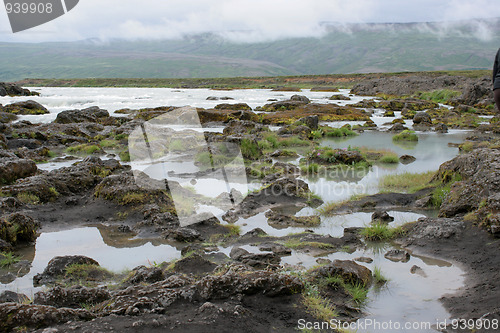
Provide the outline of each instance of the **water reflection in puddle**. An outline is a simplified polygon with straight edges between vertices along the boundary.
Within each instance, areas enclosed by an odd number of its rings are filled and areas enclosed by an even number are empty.
[[[119,272],[141,265],[147,265],[157,262],[169,261],[181,257],[179,249],[167,244],[156,244],[143,240],[127,240],[124,236],[118,237],[111,235],[102,236],[100,230],[95,226],[41,234],[37,239],[33,257],[33,248],[25,250],[25,253],[18,253],[27,259],[33,259],[32,266],[29,273],[9,284],[0,285],[0,291],[7,290],[25,293],[29,295],[41,288],[33,288],[33,276],[43,271],[51,259],[57,256],[76,255],[83,255],[94,259],[99,262],[102,267],[114,272]]]
[[[359,212],[350,214],[341,214],[328,217],[321,217],[321,225],[318,227],[292,227],[281,229],[275,229],[267,223],[267,218],[264,213],[260,213],[254,216],[246,218],[240,218],[235,224],[240,226],[242,234],[256,228],[260,228],[265,231],[268,235],[280,237],[288,235],[292,233],[298,233],[303,232],[307,229],[313,230],[316,234],[329,235],[336,237],[342,237],[344,228],[349,227],[363,227],[369,224],[371,220],[372,213]],[[406,223],[415,221],[422,217],[426,217],[426,215],[412,212],[388,211],[389,215],[394,217],[394,221],[389,224],[391,226],[398,226]],[[314,214],[314,210],[310,208],[305,208],[295,215],[300,216],[305,216]]]
[[[383,248],[369,248],[363,251],[356,251],[352,253],[337,252],[324,257],[333,261],[334,259],[347,260],[363,256],[374,259],[372,263],[360,263],[373,271],[375,267],[379,268],[383,275],[390,280],[383,287],[372,287],[368,295],[369,299],[364,310],[367,314],[361,321],[369,319],[379,322],[398,322],[402,323],[427,322],[434,324],[438,321],[450,318],[450,315],[439,301],[440,297],[448,293],[456,292],[464,283],[463,271],[456,266],[448,262],[423,256],[413,255],[407,263],[393,262],[384,258],[385,252],[391,248],[387,246]],[[291,256],[281,258],[283,264],[295,265],[299,264],[308,269],[316,264],[316,258],[304,253],[298,253],[294,251]],[[410,270],[415,265],[421,268],[425,275],[413,274]],[[356,332],[386,332],[386,330],[360,329]],[[420,329],[413,332],[427,332]],[[436,332],[433,330],[426,330],[430,332]]]

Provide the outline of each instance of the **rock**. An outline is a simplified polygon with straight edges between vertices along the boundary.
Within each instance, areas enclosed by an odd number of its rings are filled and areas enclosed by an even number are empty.
[[[31,217],[27,215],[20,213],[14,213],[9,215],[3,216],[0,219],[0,238],[12,245],[16,245],[21,243],[32,242],[36,240],[37,236],[37,230],[40,225]]]
[[[313,116],[309,116],[302,118],[301,118],[295,123],[301,123],[308,127],[312,130],[317,130],[319,126],[319,117],[316,115],[311,115]]]
[[[376,211],[371,215],[372,222],[379,222],[388,223],[394,221],[394,217],[390,216],[387,211]]]
[[[31,160],[25,159],[18,159],[0,158],[0,185],[7,184],[11,183],[18,179],[32,176],[36,174],[38,170],[35,162]]]
[[[6,290],[0,294],[0,303],[21,303],[25,301],[29,300],[28,296],[10,291]]]
[[[340,150],[336,152],[335,157],[337,161],[344,164],[351,165],[365,160],[361,153],[359,151],[353,150],[355,151],[344,150]]]
[[[410,270],[411,274],[415,274],[419,275],[423,277],[427,277],[427,274],[418,266],[417,265],[413,265]]]
[[[251,253],[241,248],[232,248],[230,256],[233,260],[239,261],[249,266],[259,268],[265,268],[271,265],[276,265],[280,263],[280,257],[273,253]]]
[[[292,151],[288,151],[280,150],[279,149],[269,154],[268,156],[276,158],[283,157],[292,158],[296,158],[300,156],[296,153]]]
[[[492,234],[496,236],[500,235],[500,225],[491,225],[490,230]]]
[[[9,113],[1,111],[0,110],[0,123],[9,123],[17,119],[18,117],[14,114]],[[0,109],[1,110],[1,106]]]
[[[15,84],[11,83],[0,82],[0,96],[35,96],[39,95],[39,93],[35,92],[31,92],[30,90],[23,88]]]
[[[32,100],[20,102],[10,104],[3,107],[1,111],[17,115],[33,115],[48,114],[49,112],[44,106],[37,102]]]
[[[269,131],[268,127],[266,127],[258,123],[252,121],[246,120],[241,120],[233,119],[227,124],[222,133],[227,136],[230,135],[235,136],[246,136],[250,134],[255,134],[264,131]]]
[[[347,96],[340,94],[335,94],[330,97],[329,96],[329,100],[351,100],[351,98]]]
[[[86,310],[81,309],[57,308],[51,306],[28,304],[5,303],[0,305],[0,331],[5,332],[12,332],[15,327],[27,327],[35,329],[72,321],[89,320],[93,319],[96,316]]]
[[[394,262],[400,262],[398,261],[404,262],[408,262],[410,259],[410,254],[407,252],[403,250],[394,249],[389,251],[384,255],[385,258]]]
[[[430,116],[430,115],[425,112],[417,112],[413,118],[413,121],[414,125],[423,125],[425,124],[430,126],[431,124],[432,126],[432,120]]]
[[[408,129],[409,128],[400,123],[396,123],[388,130],[391,132],[400,132]]]
[[[413,163],[416,159],[414,156],[410,155],[401,155],[399,159],[402,164],[409,164]]]
[[[359,262],[368,263],[372,263],[373,261],[373,259],[368,257],[357,257],[359,258],[355,258],[354,260]]]
[[[181,242],[190,242],[202,240],[203,238],[199,232],[193,229],[187,228],[183,227],[185,228],[180,228],[173,230],[169,230],[164,233],[164,238],[169,239],[175,240]]]
[[[284,256],[291,255],[292,251],[288,248],[283,245],[276,243],[271,243],[265,242],[267,243],[261,243],[259,246],[259,250],[262,251],[270,251],[277,255],[282,256]]]
[[[317,216],[296,216],[280,214],[271,210],[264,215],[268,218],[268,224],[274,228],[281,229],[291,227],[316,227],[320,225],[321,221],[320,217],[316,215]]]
[[[333,262],[329,259],[323,258],[318,258],[317,260],[316,258],[316,263],[320,265],[327,265],[332,263]]]
[[[134,268],[124,281],[124,283],[129,284],[138,284],[144,282],[148,283],[152,283],[163,280],[164,278],[162,269],[158,267],[153,267],[139,266]]]
[[[111,298],[110,292],[104,288],[90,288],[82,286],[73,286],[69,288],[64,288],[57,286],[46,291],[35,293],[33,303],[41,305],[47,305],[59,308],[81,308],[81,304],[97,304],[102,302]]]
[[[384,117],[395,117],[394,111],[386,111],[383,116]]]
[[[178,273],[199,275],[198,276],[213,272],[217,266],[216,264],[204,258],[197,254],[192,254],[179,260],[175,264],[173,270]]]
[[[12,244],[6,241],[1,238],[0,239],[0,252],[12,252],[13,248]],[[1,253],[0,256],[1,258]]]
[[[251,108],[248,104],[244,103],[236,103],[234,104],[219,104],[214,107],[214,109],[219,110],[251,110]]]
[[[356,284],[361,284],[367,286],[371,284],[372,278],[372,272],[367,268],[363,266],[358,264],[351,260],[334,260],[332,263],[318,268],[310,272],[317,278],[332,276],[340,276],[345,281],[349,283]]]
[[[109,118],[110,116],[108,111],[101,109],[97,106],[93,106],[85,109],[79,110],[69,110],[58,113],[57,117],[54,121],[54,123],[64,124],[75,123],[81,123],[86,122],[97,123],[102,122],[104,118]]]
[[[466,154],[462,154],[449,161],[442,164],[439,169],[435,179],[444,182],[448,182],[453,181],[457,176],[455,175],[460,175],[461,181],[457,181],[452,184],[449,194],[445,196],[439,211],[439,216],[449,217],[468,212],[477,209],[482,201],[487,201],[490,197],[494,201],[495,194],[500,192],[500,151],[495,149],[476,149],[471,152]]]
[[[435,132],[442,133],[448,133],[448,128],[446,124],[443,123],[439,123],[435,125],[434,130]]]
[[[89,265],[100,266],[98,262],[91,258],[85,256],[77,255],[72,256],[61,256],[55,257],[49,261],[47,266],[42,273],[35,275],[33,279],[33,282],[35,286],[52,283],[58,278],[64,276],[66,272],[66,268],[73,265]]]
[[[308,104],[306,103],[310,103],[309,97],[308,99],[306,96],[300,95],[292,95],[290,99],[292,101],[298,101]]]

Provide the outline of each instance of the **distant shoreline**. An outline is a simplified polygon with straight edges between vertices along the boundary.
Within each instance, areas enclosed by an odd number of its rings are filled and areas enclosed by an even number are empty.
[[[351,88],[356,84],[368,79],[396,76],[398,77],[415,76],[436,77],[445,75],[475,78],[491,75],[489,70],[461,70],[457,71],[402,72],[396,73],[341,74],[315,75],[260,77],[207,78],[85,78],[63,79],[23,79],[14,83],[26,87],[128,87],[193,89],[202,88],[226,90],[237,89],[275,89],[286,88],[286,90],[302,89],[340,88]]]

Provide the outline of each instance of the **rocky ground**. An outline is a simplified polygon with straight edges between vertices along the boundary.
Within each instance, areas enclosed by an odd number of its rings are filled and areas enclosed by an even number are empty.
[[[211,215],[188,227],[180,225],[170,193],[177,184],[139,187],[128,164],[127,139],[132,130],[146,121],[171,111],[173,107],[122,111],[128,117],[114,117],[98,107],[63,112],[50,124],[33,124],[27,121],[16,121],[18,115],[47,113],[46,108],[32,100],[0,107],[0,260],[8,261],[12,251],[21,246],[33,246],[40,232],[59,230],[95,223],[105,224],[116,232],[147,239],[166,239],[182,251],[182,258],[171,262],[138,267],[123,275],[107,272],[95,260],[83,256],[57,257],[34,280],[34,285],[46,285],[47,289],[36,293],[33,298],[11,292],[0,294],[0,331],[75,332],[123,331],[230,332],[294,331],[299,320],[330,320],[334,313],[341,320],[352,321],[363,316],[363,310],[348,291],[350,286],[368,287],[376,282],[370,270],[355,261],[319,261],[320,266],[307,271],[281,265],[281,257],[290,255],[292,249],[318,255],[363,247],[363,235],[358,228],[345,228],[343,237],[337,238],[308,232],[281,237],[268,236],[259,228],[242,235],[231,223],[264,211],[269,224],[276,228],[292,226],[313,227],[319,222],[317,216],[295,217],[293,213],[307,206],[318,207],[322,202],[298,176],[315,168],[368,167],[383,157],[381,153],[356,150],[337,150],[318,147],[317,140],[325,136],[352,135],[365,130],[377,130],[369,119],[373,108],[383,108],[388,113],[400,110],[405,118],[412,119],[419,130],[445,131],[449,128],[474,128],[475,132],[460,147],[463,153],[440,167],[433,180],[433,186],[414,193],[383,193],[338,205],[337,210],[378,212],[374,220],[385,218],[379,212],[397,208],[409,210],[427,208],[434,203],[436,188],[444,193],[439,204],[439,217],[422,219],[406,226],[396,241],[405,248],[455,262],[467,272],[466,286],[459,293],[442,297],[443,303],[454,318],[500,319],[498,265],[500,222],[498,116],[485,123],[479,121],[478,115],[493,115],[492,98],[487,79],[462,80],[444,77],[426,79],[416,76],[367,80],[353,88],[353,93],[369,95],[386,94],[383,100],[366,100],[355,106],[322,105],[311,103],[306,97],[297,95],[286,101],[276,101],[260,107],[266,114],[254,113],[247,105],[224,103],[213,109],[197,109],[203,126],[225,125],[223,134],[206,134],[207,141],[217,147],[218,142],[231,141],[241,145],[248,176],[263,185],[222,217],[223,223]],[[423,98],[422,90],[426,86],[430,89],[460,89],[446,102],[452,107],[443,109],[437,102]],[[366,125],[344,128],[338,133],[319,125],[320,120],[363,120]],[[28,273],[30,262],[12,262],[8,272],[2,271],[2,284]],[[62,161],[76,159],[76,164],[49,172],[39,169],[37,163],[58,159]],[[275,156],[295,156],[305,156],[301,165],[272,161]],[[219,202],[186,190],[183,195],[190,200],[215,205]],[[0,93],[30,95],[28,91],[2,84]],[[258,246],[264,253],[251,253],[240,247],[249,244]],[[217,244],[233,245],[229,256],[219,252]],[[390,131],[397,133],[405,131],[405,126],[395,121]],[[269,131],[268,124],[282,125],[277,134]],[[145,174],[141,174],[148,183],[155,183]]]

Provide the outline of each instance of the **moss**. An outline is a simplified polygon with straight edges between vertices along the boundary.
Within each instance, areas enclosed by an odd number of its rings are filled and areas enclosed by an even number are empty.
[[[247,139],[243,139],[240,144],[242,155],[245,159],[253,160],[257,160],[258,159],[262,156],[262,152],[258,144],[258,143],[253,140]]]
[[[430,171],[423,173],[408,173],[408,172],[397,174],[390,174],[385,176],[380,179],[379,184],[381,190],[384,191],[401,192],[410,193],[414,193],[422,189],[432,187],[438,184],[435,182],[431,182],[436,172]]]
[[[96,153],[104,153],[104,152],[101,147],[95,144],[79,144],[81,145],[72,146],[67,148],[66,151],[68,154],[87,155],[93,154]]]
[[[393,136],[392,140],[395,141],[410,141],[414,142],[418,141],[418,137],[415,133],[414,131],[409,130],[405,130],[400,133]]]
[[[143,204],[149,201],[149,197],[144,193],[129,192],[131,193],[126,193],[119,201],[120,204],[125,205],[134,205]]]
[[[96,265],[86,264],[75,264],[68,266],[65,270],[65,279],[69,279],[71,281],[100,281],[104,280],[113,276],[113,274],[104,268]]]
[[[384,241],[393,239],[405,233],[402,227],[392,227],[386,224],[382,223],[374,223],[362,229],[360,233],[366,240],[375,241]]]
[[[120,158],[121,161],[124,162],[130,162],[131,159],[130,154],[127,148],[126,150],[122,151],[118,154]]]
[[[333,245],[328,243],[319,242],[307,241],[301,241],[301,240],[297,238],[293,238],[284,242],[283,245],[291,249],[316,248],[326,250],[334,249],[337,248]]]
[[[35,205],[40,203],[40,199],[37,195],[25,192],[21,192],[23,193],[18,193],[17,196],[18,200],[26,204],[30,204]]]
[[[11,252],[0,252],[0,266],[1,268],[5,268],[9,267],[14,264],[20,261],[19,257],[18,257]]]

